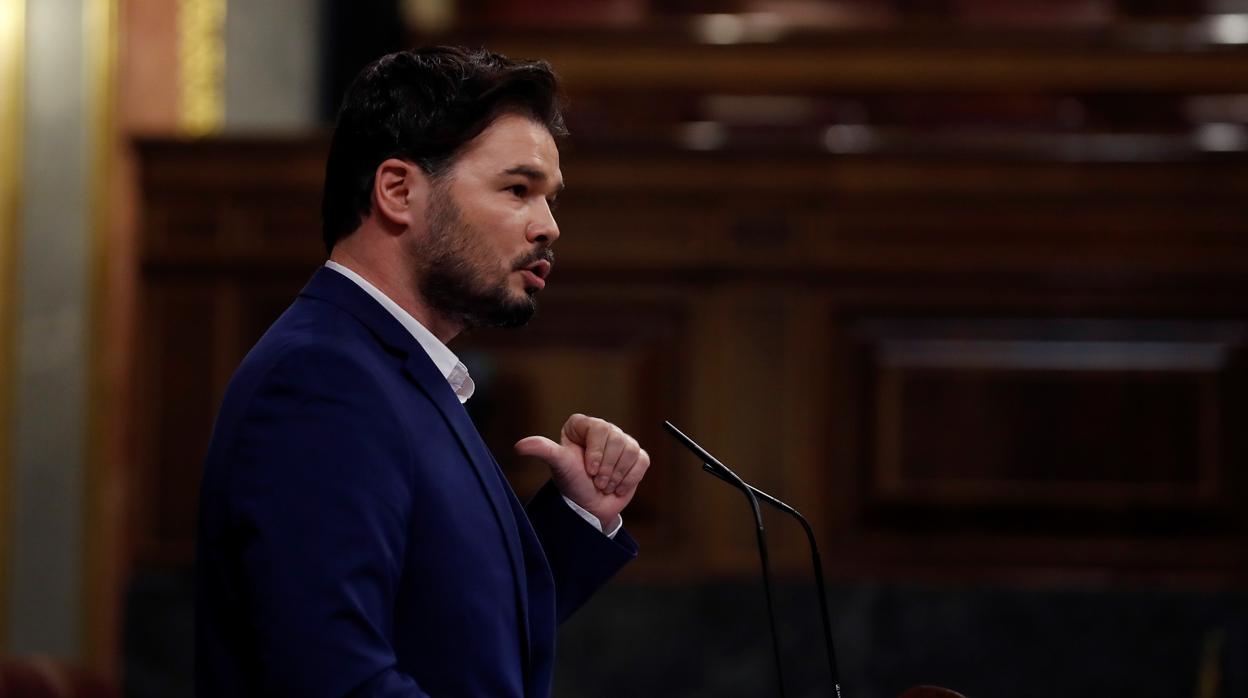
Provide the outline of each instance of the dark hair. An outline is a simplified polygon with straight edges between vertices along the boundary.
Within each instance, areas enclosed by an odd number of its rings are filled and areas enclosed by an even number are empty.
[[[561,111],[557,77],[546,61],[514,60],[485,50],[456,47],[432,47],[393,53],[380,58],[361,71],[346,92],[335,127],[327,161],[322,204],[322,234],[327,251],[357,228],[370,211],[375,172],[380,162],[393,157],[413,162],[434,179],[447,172],[461,148],[505,113],[520,113],[545,126],[555,138],[567,134]]]

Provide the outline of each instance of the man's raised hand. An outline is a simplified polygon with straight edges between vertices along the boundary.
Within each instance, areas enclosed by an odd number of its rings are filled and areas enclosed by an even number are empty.
[[[598,518],[605,528],[612,526],[620,513],[631,500],[650,463],[649,456],[636,440],[608,421],[574,413],[562,426],[560,444],[541,436],[532,436],[522,439],[515,444],[515,451],[521,455],[537,457],[547,463],[552,472],[552,477],[561,493]]]

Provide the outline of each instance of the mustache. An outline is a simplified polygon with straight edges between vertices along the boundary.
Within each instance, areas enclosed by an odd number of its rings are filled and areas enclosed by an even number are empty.
[[[555,255],[553,251],[550,247],[541,247],[523,256],[514,263],[514,270],[526,269],[538,261],[546,261],[553,267],[555,260]]]

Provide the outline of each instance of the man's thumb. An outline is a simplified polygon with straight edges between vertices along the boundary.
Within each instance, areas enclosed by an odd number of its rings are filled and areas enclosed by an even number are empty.
[[[532,456],[541,459],[549,464],[555,464],[558,458],[560,446],[548,438],[540,436],[531,436],[520,440],[514,445],[514,449],[517,454],[524,456]]]

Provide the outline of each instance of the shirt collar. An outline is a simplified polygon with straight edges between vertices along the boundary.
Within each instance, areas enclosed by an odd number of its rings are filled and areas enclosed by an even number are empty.
[[[351,280],[367,293],[392,315],[416,340],[451,386],[461,403],[465,403],[475,391],[475,385],[466,367],[451,350],[409,313],[356,272],[335,261],[330,260],[325,263],[326,267],[339,273]]]

